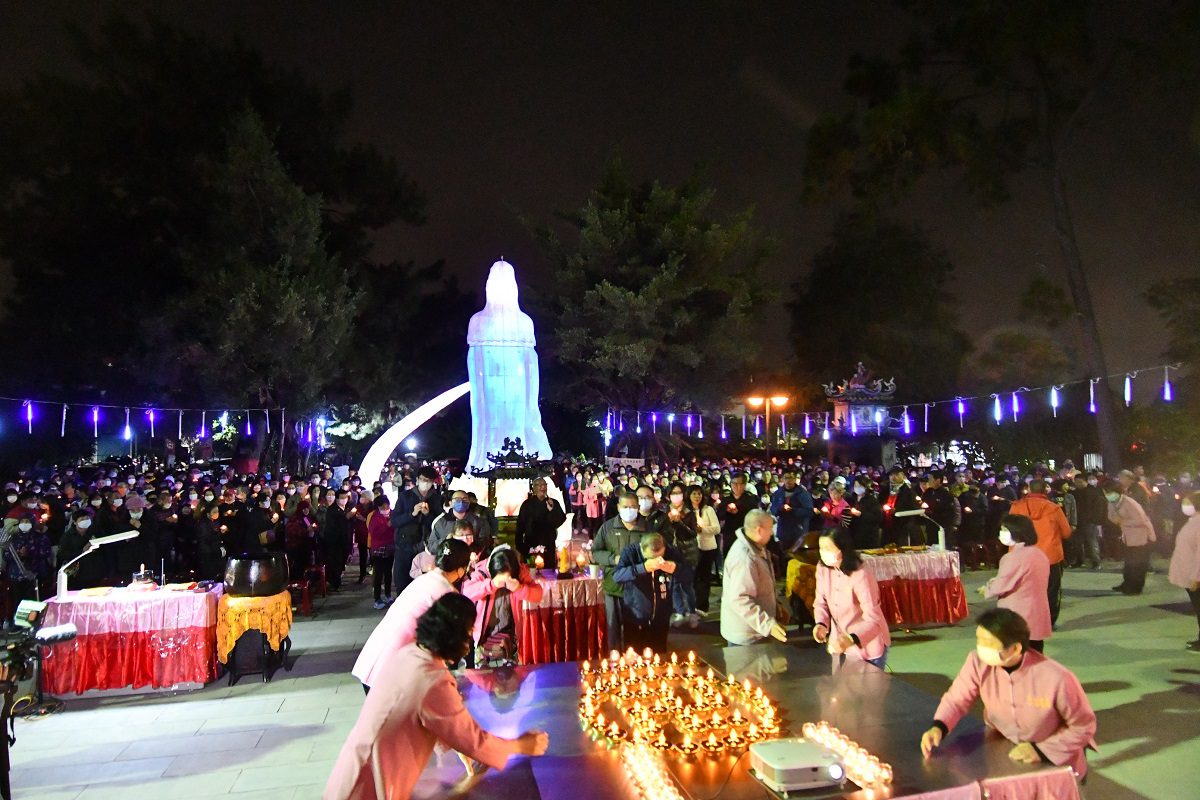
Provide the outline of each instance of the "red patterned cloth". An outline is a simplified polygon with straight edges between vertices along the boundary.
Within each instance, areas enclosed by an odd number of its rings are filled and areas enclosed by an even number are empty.
[[[206,683],[216,677],[216,608],[223,589],[219,585],[207,593],[161,590],[143,592],[115,590],[104,596],[89,596],[70,591],[65,599],[51,598],[45,614],[45,626],[74,623],[79,631],[77,639],[43,649],[43,689],[50,694],[82,693],[92,689],[140,688],[145,687],[164,688],[183,683]]]
[[[968,612],[967,602],[960,576],[959,555],[956,551],[942,552],[927,551],[918,553],[907,553],[877,556],[864,555],[863,566],[874,575],[878,581],[883,612],[890,626],[932,624],[953,624],[965,618]]]
[[[605,650],[606,620],[602,582],[600,578],[577,578],[569,580],[560,580],[552,577],[537,577],[537,582],[543,585],[542,599],[538,603],[525,602],[518,633],[518,647],[521,664],[537,664],[602,658]]]

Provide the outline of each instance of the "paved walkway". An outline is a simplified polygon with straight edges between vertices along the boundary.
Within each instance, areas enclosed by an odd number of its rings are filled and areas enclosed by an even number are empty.
[[[382,613],[371,610],[369,588],[350,585],[347,591],[319,603],[316,618],[298,618],[293,629],[295,668],[264,685],[253,675],[229,688],[223,680],[195,692],[68,700],[66,711],[42,720],[17,722],[17,742],[11,750],[14,794],[18,800],[68,800],[193,798],[230,795],[241,800],[317,799],[336,755],[362,704],[362,689],[348,672],[358,651]],[[1086,800],[1188,799],[1200,795],[1200,657],[1182,648],[1197,633],[1184,592],[1166,584],[1164,563],[1159,562],[1142,597],[1125,597],[1109,591],[1119,580],[1117,564],[1107,564],[1104,572],[1067,571],[1060,629],[1047,644],[1047,653],[1072,668],[1081,679],[1098,714],[1100,754],[1093,753]],[[889,661],[896,675],[936,695],[947,686],[973,644],[973,625],[898,633]],[[975,589],[993,573],[984,571],[965,575],[973,615],[981,609]],[[692,637],[716,635],[715,621],[702,625],[702,632],[674,636],[683,649]]]

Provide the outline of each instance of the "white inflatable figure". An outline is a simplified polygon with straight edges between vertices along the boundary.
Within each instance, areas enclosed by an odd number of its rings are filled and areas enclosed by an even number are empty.
[[[541,420],[539,405],[539,367],[532,319],[519,308],[517,287],[513,265],[501,260],[492,265],[485,287],[486,301],[484,308],[472,316],[468,329],[468,379],[471,394],[472,430],[471,448],[467,463],[467,474],[473,469],[486,470],[492,466],[487,460],[487,453],[502,453],[504,439],[520,438],[526,454],[536,454],[540,460],[550,460],[553,454]]]

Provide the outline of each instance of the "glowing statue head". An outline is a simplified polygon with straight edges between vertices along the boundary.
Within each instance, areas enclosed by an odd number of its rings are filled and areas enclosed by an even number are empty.
[[[532,347],[536,345],[532,320],[520,308],[518,302],[518,290],[513,265],[501,260],[492,265],[485,287],[486,306],[471,318],[468,329],[467,344],[473,345]]]

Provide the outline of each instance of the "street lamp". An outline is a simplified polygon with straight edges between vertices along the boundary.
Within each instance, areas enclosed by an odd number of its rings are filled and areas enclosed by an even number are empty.
[[[746,404],[753,408],[765,408],[765,423],[766,435],[764,439],[765,453],[764,460],[769,463],[770,457],[770,439],[771,435],[770,414],[773,407],[778,410],[784,408],[790,399],[787,395],[778,394],[769,396],[751,396],[746,398]]]

